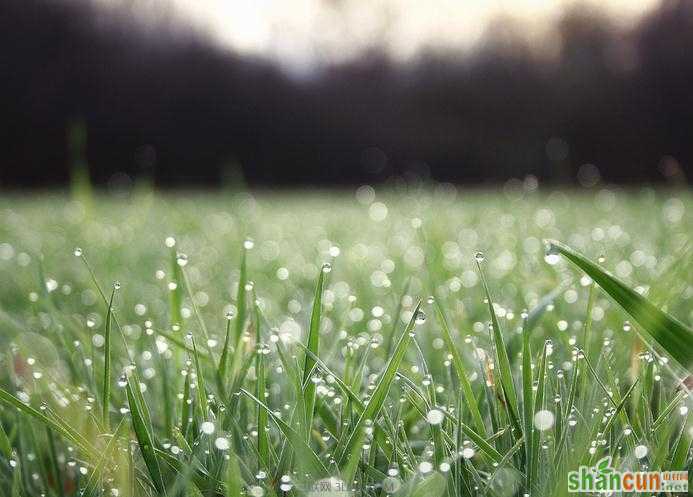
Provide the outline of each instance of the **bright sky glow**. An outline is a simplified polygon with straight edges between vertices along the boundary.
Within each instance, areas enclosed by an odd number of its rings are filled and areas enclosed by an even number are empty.
[[[385,46],[391,55],[400,59],[407,59],[426,47],[466,50],[473,46],[483,34],[489,22],[500,16],[509,16],[526,26],[528,34],[540,36],[553,19],[576,1],[574,0],[215,0],[169,0],[181,18],[196,28],[208,32],[219,42],[241,53],[273,58],[294,69],[309,68],[325,61],[338,61],[348,59],[373,46]],[[659,0],[588,0],[581,4],[600,6],[620,21],[629,22],[658,4]],[[109,3],[118,3],[126,0],[100,0]]]

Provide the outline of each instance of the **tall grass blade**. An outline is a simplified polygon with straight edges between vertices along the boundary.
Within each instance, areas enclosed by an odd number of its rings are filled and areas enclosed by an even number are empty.
[[[296,460],[298,465],[304,468],[311,473],[312,477],[321,477],[327,475],[328,471],[315,453],[306,442],[301,434],[292,429],[287,423],[277,416],[261,401],[245,389],[241,389],[241,392],[256,403],[260,407],[265,410],[268,415],[275,423],[290,444],[297,457]]]
[[[393,354],[389,359],[384,371],[377,384],[364,410],[359,417],[351,433],[348,438],[345,437],[340,439],[334,452],[336,461],[339,467],[344,461],[346,456],[354,450],[358,450],[357,443],[360,437],[360,432],[365,426],[367,420],[375,420],[377,417],[384,403],[399,366],[405,355],[409,344],[412,338],[410,334],[413,330],[416,324],[416,319],[419,314],[421,305],[421,301],[419,301],[408,324],[396,345]]]
[[[477,260],[476,262],[483,286],[491,319],[492,329],[492,336],[496,353],[498,365],[500,370],[500,378],[505,398],[508,404],[508,413],[511,421],[518,435],[523,432],[519,422],[517,398],[509,360],[502,332],[497,318],[488,286],[484,273],[481,267],[481,263]]]
[[[149,473],[152,482],[158,493],[165,494],[165,486],[155,449],[154,440],[150,424],[146,421],[141,408],[133,390],[132,378],[128,378],[126,386],[128,400],[132,424],[140,450],[141,454]],[[135,381],[135,388],[139,389],[139,384]]]
[[[110,409],[111,385],[111,321],[114,296],[117,288],[114,286],[109,300],[106,318],[105,327],[104,360],[102,403],[102,422],[106,431],[110,431],[110,417],[109,413]]]
[[[693,330],[669,314],[659,309],[645,298],[578,252],[557,241],[549,241],[549,250],[554,250],[561,254],[582,270],[591,278],[639,324],[644,335],[644,339],[649,343],[656,343],[682,366],[690,371],[693,361]]]
[[[307,349],[315,355],[319,357],[319,344],[320,338],[319,334],[321,321],[322,301],[323,288],[325,278],[329,271],[325,265],[320,271],[316,286],[307,341]],[[310,381],[310,376],[315,365],[315,361],[311,356],[306,354],[304,361],[302,382],[304,386],[305,420],[306,438],[309,439],[311,429],[315,404],[315,398],[317,385],[312,381]]]
[[[435,304],[436,315],[443,333],[443,337],[447,350],[452,356],[452,362],[457,376],[460,383],[466,404],[471,413],[475,428],[480,435],[486,437],[486,428],[480,413],[477,401],[468,378],[467,372],[460,353],[455,344],[447,322],[447,319],[441,306],[436,299]]]

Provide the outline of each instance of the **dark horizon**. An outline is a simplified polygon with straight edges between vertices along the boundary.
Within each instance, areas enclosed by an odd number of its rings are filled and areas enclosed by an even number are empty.
[[[90,2],[57,3],[45,0],[6,0],[2,6],[0,64],[5,70],[0,90],[4,111],[0,188],[48,187],[68,184],[71,166],[80,156],[79,129],[84,123],[87,162],[93,182],[103,185],[120,177],[148,176],[159,186],[213,186],[240,176],[251,186],[350,185],[382,182],[394,177],[417,178],[465,184],[491,184],[532,174],[545,183],[568,184],[593,181],[595,170],[607,182],[626,183],[684,181],[692,170],[693,60],[686,50],[693,46],[693,3],[682,0],[665,1],[633,29],[622,29],[596,11],[573,9],[557,25],[561,46],[559,55],[550,61],[538,55],[509,24],[498,21],[488,43],[471,56],[463,58],[454,53],[426,53],[409,65],[399,65],[377,50],[356,61],[325,68],[315,79],[294,80],[270,62],[234,55],[197,34],[162,29],[149,31],[134,27],[125,18],[95,21],[99,14]]]

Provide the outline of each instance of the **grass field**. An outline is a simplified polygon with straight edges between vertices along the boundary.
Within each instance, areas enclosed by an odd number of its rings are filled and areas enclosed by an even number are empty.
[[[133,495],[324,496],[568,496],[568,472],[611,456],[611,467],[618,470],[691,469],[690,385],[682,384],[693,366],[693,220],[693,195],[688,190],[612,190],[539,192],[510,187],[500,192],[439,187],[376,191],[364,186],[355,192],[157,194],[138,190],[126,200],[98,195],[79,202],[58,194],[29,197],[7,195],[0,199],[0,494],[11,496]],[[563,242],[546,251],[545,239]]]

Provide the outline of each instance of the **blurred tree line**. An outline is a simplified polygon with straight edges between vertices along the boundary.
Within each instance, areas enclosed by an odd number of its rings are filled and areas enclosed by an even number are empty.
[[[3,0],[0,10],[0,99],[2,103],[0,187],[45,186],[67,183],[75,156],[99,184],[124,178],[147,177],[161,185],[208,185],[240,177],[255,185],[351,184],[382,181],[398,176],[467,183],[493,182],[531,174],[546,182],[574,182],[582,170],[586,184],[600,177],[613,182],[684,181],[693,161],[693,1],[666,0],[633,28],[621,28],[595,10],[575,8],[561,17],[551,46],[537,51],[511,21],[500,19],[491,25],[483,43],[473,55],[462,57],[455,53],[427,52],[408,65],[395,64],[382,52],[374,51],[353,62],[323,68],[313,79],[296,80],[268,62],[238,56],[217,47],[200,35],[162,23],[145,29],[128,11],[101,11],[91,1]],[[76,151],[68,136],[78,128],[86,150]]]

